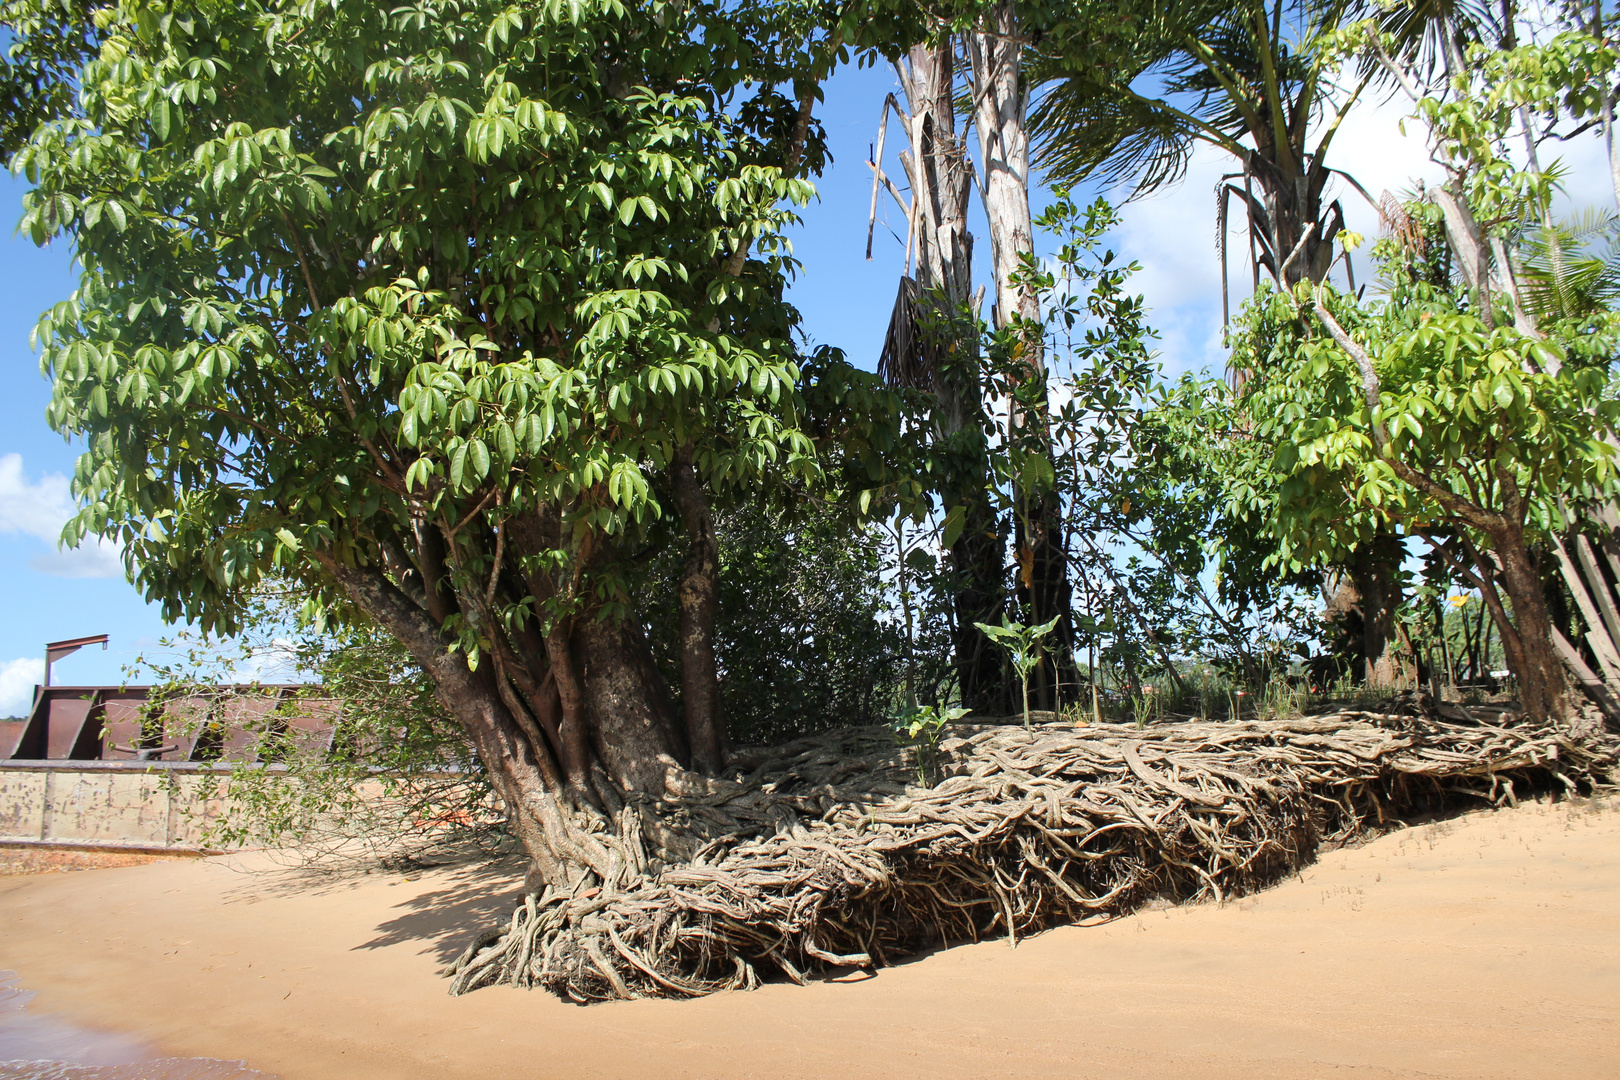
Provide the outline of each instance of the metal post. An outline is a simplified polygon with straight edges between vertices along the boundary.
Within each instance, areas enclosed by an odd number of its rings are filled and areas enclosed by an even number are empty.
[[[103,634],[74,639],[47,643],[45,653],[44,688],[48,689],[51,684],[51,668],[55,660],[63,658],[88,645],[100,644],[105,652],[108,645],[108,635]]]

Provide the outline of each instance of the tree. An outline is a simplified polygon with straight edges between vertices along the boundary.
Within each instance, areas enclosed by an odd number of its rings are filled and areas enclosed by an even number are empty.
[[[1023,63],[1028,7],[1044,20],[1047,5],[1001,0],[951,0],[934,5],[869,4],[866,10],[893,19],[858,39],[894,62],[907,101],[904,110],[892,97],[886,102],[878,143],[884,142],[889,107],[901,118],[911,150],[901,156],[913,196],[908,203],[889,185],[908,216],[907,267],[915,247],[917,275],[903,279],[879,367],[893,385],[915,388],[935,398],[929,425],[936,430],[934,482],[949,520],[947,542],[955,575],[955,649],[962,699],[978,712],[1002,711],[1012,704],[1006,668],[980,625],[1003,614],[1009,599],[1005,579],[1006,524],[989,510],[983,393],[979,388],[977,320],[984,290],[971,291],[972,238],[966,228],[969,197],[976,186],[987,218],[994,297],[989,319],[994,329],[1017,339],[1020,362],[1034,384],[1044,385],[1040,308],[1024,269],[1033,253],[1027,113],[1030,89]],[[1011,525],[1019,576],[1013,600],[1036,612],[1059,613],[1063,643],[1073,638],[1068,613],[1068,570],[1057,506],[1029,491]],[[1045,708],[1054,706],[1059,682],[1045,667],[1037,689]],[[880,154],[874,162],[873,214],[886,179]],[[980,161],[968,160],[968,122],[976,135]],[[957,111],[968,118],[958,135]]]
[[[1060,502],[1050,484],[1030,481],[1055,473],[1045,390],[1048,374],[1043,338],[1045,326],[1040,301],[1029,190],[1031,178],[1031,137],[1029,111],[1034,83],[1025,54],[1026,44],[1054,15],[1037,3],[997,0],[993,3],[969,4],[957,16],[968,75],[966,93],[983,162],[979,186],[989,229],[996,300],[990,323],[1001,339],[990,346],[1015,364],[1015,375],[1029,390],[1010,416],[1011,435],[1024,439],[1047,462],[1043,469],[1019,472],[1013,518],[1018,597],[1031,624],[1056,621],[1056,638],[1046,660],[1036,670],[1037,698],[1042,709],[1059,707],[1064,668],[1073,673],[1074,626],[1071,616],[1071,576]]]
[[[1234,365],[1253,373],[1238,388],[1209,388],[1207,394],[1226,407],[1230,427],[1210,434],[1222,445],[1218,455],[1199,449],[1225,505],[1210,540],[1250,591],[1320,581],[1334,674],[1352,676],[1375,688],[1393,688],[1400,680],[1402,667],[1396,618],[1404,594],[1400,566],[1405,554],[1397,523],[1379,509],[1357,502],[1352,489],[1340,489],[1332,533],[1312,537],[1304,550],[1295,546],[1301,538],[1274,526],[1286,476],[1275,468],[1276,440],[1290,436],[1274,423],[1279,407],[1294,416],[1310,416],[1330,407],[1323,387],[1290,377],[1310,335],[1291,296],[1265,285],[1246,302],[1227,333]],[[1287,380],[1285,393],[1275,385],[1278,378]]]
[[[964,132],[958,133],[956,120],[957,62],[955,39],[942,19],[923,16],[925,39],[893,60],[906,102],[904,107],[891,95],[885,102],[873,172],[873,215],[883,187],[892,184],[883,173],[882,151],[890,109],[902,123],[910,151],[900,153],[912,199],[906,203],[908,275],[914,250],[915,274],[903,278],[877,369],[887,383],[932,397],[927,419],[939,468],[939,492],[945,511],[962,524],[947,547],[953,572],[953,645],[961,700],[980,713],[998,713],[1009,707],[1008,680],[998,651],[976,624],[996,617],[1005,605],[1004,526],[987,496],[989,474],[979,373],[978,311],[983,293],[972,289],[973,238],[966,225],[975,177]]]
[[[838,727],[884,723],[898,702],[904,642],[891,616],[891,600],[882,577],[883,537],[875,527],[852,527],[845,509],[802,498],[785,507],[750,502],[717,509],[715,514],[721,572],[715,643],[723,710],[729,738],[738,745],[768,746]],[[670,612],[679,574],[656,573],[647,608],[655,654],[666,671],[678,673],[680,666]],[[673,549],[661,559],[673,561]]]
[[[1335,45],[1337,32],[1363,10],[1361,4],[1344,0],[1249,0],[1236,6],[1198,2],[1136,5],[1119,12],[1083,6],[1041,38],[1031,76],[1045,91],[1032,116],[1041,164],[1064,183],[1092,177],[1130,181],[1138,195],[1180,179],[1197,144],[1212,145],[1236,159],[1239,168],[1217,184],[1218,256],[1221,265],[1223,318],[1228,314],[1226,237],[1229,201],[1236,197],[1246,216],[1255,287],[1263,268],[1284,290],[1302,281],[1321,283],[1341,257],[1354,286],[1349,250],[1338,243],[1346,222],[1340,202],[1327,200],[1329,182],[1338,176],[1367,196],[1352,175],[1331,165],[1329,153],[1340,126],[1371,80],[1371,71],[1351,72]],[[1399,603],[1397,539],[1376,530],[1338,560],[1328,601],[1330,611],[1360,613],[1365,670],[1370,685],[1386,685],[1394,678],[1393,621]],[[1258,373],[1244,364],[1268,350],[1235,351],[1228,369],[1235,388]],[[1157,79],[1158,96],[1141,83]]]
[[[1329,180],[1350,175],[1330,165],[1328,153],[1342,121],[1367,85],[1365,75],[1347,88],[1337,85],[1336,55],[1320,51],[1320,40],[1354,15],[1360,5],[1340,0],[1246,0],[1236,5],[1194,0],[1103,9],[1084,6],[1041,38],[1031,77],[1044,91],[1032,118],[1041,162],[1053,178],[1068,185],[1095,176],[1130,182],[1139,195],[1180,179],[1197,143],[1215,146],[1238,160],[1239,172],[1223,178],[1217,190],[1224,291],[1226,205],[1235,196],[1246,213],[1255,278],[1263,268],[1286,289],[1299,281],[1322,282],[1337,259],[1334,248],[1345,221],[1338,202],[1324,202]],[[1161,84],[1159,97],[1138,85],[1154,78]]]
[[[1611,312],[1595,316],[1571,307],[1574,266],[1550,211],[1559,168],[1540,164],[1540,145],[1563,135],[1557,125],[1570,120],[1607,125],[1612,112],[1615,49],[1591,33],[1582,10],[1567,11],[1541,34],[1521,41],[1515,7],[1509,5],[1494,25],[1494,34],[1469,44],[1468,27],[1449,10],[1437,18],[1442,74],[1406,62],[1396,37],[1369,23],[1348,28],[1344,41],[1374,57],[1412,100],[1429,129],[1435,159],[1446,167],[1447,181],[1427,194],[1442,222],[1456,272],[1474,315],[1488,332],[1510,319],[1517,333],[1532,340],[1551,339],[1579,355],[1594,342],[1607,349],[1605,334],[1592,332],[1613,322]],[[1620,722],[1620,586],[1620,516],[1612,499],[1572,503],[1563,535],[1547,533],[1544,541],[1558,564],[1558,574],[1586,625],[1583,642],[1553,639],[1571,673],[1614,721]],[[1525,357],[1528,375],[1560,375],[1565,360],[1558,351]],[[1545,250],[1552,292],[1539,287],[1533,261],[1526,267],[1523,239],[1533,260],[1537,240]],[[1593,430],[1612,431],[1599,409],[1589,420]],[[1509,152],[1509,138],[1521,141],[1523,158],[1516,162]]]
[[[1536,543],[1569,527],[1571,506],[1609,498],[1619,489],[1610,443],[1620,408],[1609,396],[1606,363],[1591,363],[1594,342],[1574,342],[1575,358],[1558,343],[1527,337],[1507,326],[1490,327],[1443,291],[1402,288],[1366,312],[1319,289],[1313,295],[1301,286],[1302,316],[1319,320],[1327,335],[1309,334],[1295,365],[1278,379],[1260,435],[1277,440],[1276,467],[1284,476],[1278,524],[1302,550],[1330,543],[1344,527],[1341,492],[1404,525],[1410,534],[1425,537],[1486,599],[1528,716],[1537,720],[1568,718],[1567,684],[1534,555]],[[1293,403],[1308,396],[1321,403],[1309,413]]]
[[[818,475],[782,283],[792,267],[778,234],[822,157],[812,107],[821,48],[803,9],[739,4],[431,2],[390,12],[365,3],[251,3],[160,12],[129,2],[103,12],[100,54],[80,72],[82,115],[39,127],[16,160],[33,182],[22,227],[37,241],[70,235],[85,271],[79,290],[41,319],[42,366],[55,380],[50,422],[87,445],[74,480],[85,507],[67,534],[118,536],[135,582],[167,615],[229,633],[256,581],[277,570],[303,581],[311,621],[372,620],[400,639],[472,743],[543,881],[621,883],[685,852],[683,837],[658,822],[655,803],[719,735],[674,713],[635,610],[639,553],[668,508],[717,492],[733,498],[780,478]],[[832,382],[849,370],[829,356],[817,368]]]
[[[92,13],[98,5],[80,0],[8,0],[0,6],[0,28],[10,37],[0,61],[0,126],[0,157],[10,158],[25,142],[39,124],[70,113],[73,105],[73,76],[79,66],[93,53],[97,36]]]
[[[1133,475],[1128,506],[1137,517],[1125,535],[1161,567],[1155,592],[1167,599],[1153,613],[1171,632],[1170,641],[1182,657],[1200,658],[1250,687],[1265,688],[1276,679],[1287,679],[1294,662],[1304,661],[1312,684],[1321,685],[1354,673],[1343,665],[1352,656],[1364,665],[1364,654],[1338,638],[1367,629],[1339,622],[1327,626],[1311,598],[1329,599],[1326,569],[1307,560],[1287,560],[1271,523],[1279,479],[1273,468],[1274,447],[1259,437],[1249,408],[1268,375],[1257,376],[1238,393],[1222,379],[1184,375],[1177,383],[1155,390],[1135,441],[1141,465]],[[1234,349],[1286,347],[1289,337],[1278,332],[1272,309],[1257,314],[1252,308],[1276,296],[1265,288],[1236,319],[1233,334],[1241,334],[1253,319],[1263,331],[1233,343]],[[1327,648],[1313,655],[1312,645],[1319,639]],[[1265,371],[1281,367],[1267,358]]]

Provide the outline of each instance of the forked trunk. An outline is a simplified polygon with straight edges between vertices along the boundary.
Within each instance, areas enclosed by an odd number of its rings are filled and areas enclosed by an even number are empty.
[[[1257,153],[1247,165],[1260,192],[1231,190],[1247,204],[1249,226],[1256,245],[1255,261],[1272,275],[1283,288],[1290,289],[1304,280],[1316,284],[1326,279],[1335,260],[1335,239],[1345,224],[1342,208],[1336,201],[1324,208],[1321,195],[1329,172],[1309,159],[1296,162],[1290,154],[1286,162],[1269,160]]]
[[[918,386],[934,393],[933,421],[939,441],[950,448],[956,471],[947,481],[947,504],[963,508],[964,528],[947,550],[954,577],[953,648],[962,703],[978,714],[1003,714],[1011,710],[1013,683],[1003,652],[974,624],[997,624],[1006,606],[1003,527],[987,498],[989,475],[974,296],[971,281],[973,238],[966,227],[973,176],[954,111],[955,69],[952,41],[947,35],[935,43],[915,46],[895,66],[906,102],[905,121],[910,150],[900,156],[913,194],[908,213],[916,250],[915,288],[903,287],[895,318],[906,325],[892,327],[878,369],[892,384]]]
[[[398,639],[432,679],[439,702],[466,733],[504,806],[511,829],[532,859],[529,888],[629,887],[661,862],[685,856],[682,838],[669,834],[645,806],[681,786],[687,744],[639,625],[624,597],[616,604],[580,604],[552,574],[500,575],[484,590],[460,589],[430,612],[413,573],[401,578],[374,567],[345,566],[330,556],[316,556],[357,605]],[[532,628],[495,629],[487,597],[503,584],[520,596],[522,579],[538,603],[536,615],[550,625],[543,636]],[[557,542],[556,518],[537,513],[509,518],[500,527],[519,561]],[[448,613],[457,610],[485,633],[476,665],[441,628]],[[419,544],[415,556],[436,555],[449,547],[441,540]],[[443,567],[417,562],[421,578],[435,580]],[[589,551],[575,554],[590,563]]]

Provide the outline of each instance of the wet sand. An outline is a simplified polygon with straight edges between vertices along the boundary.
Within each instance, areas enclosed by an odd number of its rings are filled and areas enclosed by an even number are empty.
[[[1620,803],[1531,804],[1402,831],[1326,858],[1271,891],[1232,903],[1150,911],[1106,925],[1057,929],[1010,948],[1003,941],[953,948],[893,968],[802,988],[784,984],[686,1002],[628,1002],[580,1008],[541,994],[497,987],[452,1000],[435,970],[489,920],[504,917],[519,881],[509,867],[471,866],[320,880],[225,858],[0,879],[0,962],[39,994],[29,1009],[141,1037],[169,1054],[234,1059],[287,1080],[447,1078],[658,1078],[1101,1078],[1508,1077],[1610,1078],[1620,1070]]]

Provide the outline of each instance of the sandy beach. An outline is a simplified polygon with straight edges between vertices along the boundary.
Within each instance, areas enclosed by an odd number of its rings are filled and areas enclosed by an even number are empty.
[[[162,1053],[236,1059],[286,1080],[449,1078],[925,1078],[1046,1077],[1082,1078],[1507,1077],[1610,1078],[1620,1073],[1620,803],[1535,803],[1407,829],[1337,853],[1266,893],[1225,904],[1154,910],[1102,926],[1059,928],[1009,948],[1004,940],[952,948],[874,973],[682,1002],[652,1001],[576,1007],[541,993],[499,988],[451,999],[436,971],[479,928],[507,913],[520,879],[511,865],[467,864],[402,874],[319,877],[271,868],[261,855],[0,878],[0,962],[38,994],[29,1011],[145,1039]]]

